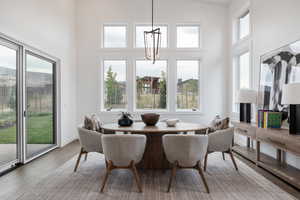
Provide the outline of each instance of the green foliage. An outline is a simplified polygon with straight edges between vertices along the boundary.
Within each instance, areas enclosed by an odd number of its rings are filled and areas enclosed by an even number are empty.
[[[107,71],[105,84],[106,88],[106,102],[107,106],[111,106],[115,104],[120,104],[122,100],[122,89],[117,81],[116,76],[117,78],[117,73],[115,73],[112,71],[112,67],[110,66],[108,71]]]
[[[48,115],[45,115],[41,116],[35,115],[33,116],[28,118],[27,126],[28,136],[28,144],[52,144],[54,140],[52,133],[53,133],[53,123],[52,114],[48,113]],[[16,142],[16,125],[13,126],[8,128],[1,128],[0,131],[0,144],[15,144]]]
[[[166,108],[166,103],[167,97],[166,99],[167,91],[167,85],[165,72],[162,71],[161,73],[162,77],[160,80],[159,86],[160,96],[159,108]]]

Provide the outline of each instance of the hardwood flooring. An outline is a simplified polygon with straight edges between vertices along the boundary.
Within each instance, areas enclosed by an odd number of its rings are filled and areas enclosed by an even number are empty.
[[[120,190],[123,196],[118,199],[141,199],[146,199],[149,190],[154,192],[152,198],[156,199],[200,199],[231,199],[226,193],[222,198],[220,191],[228,189],[222,186],[218,183],[212,185],[214,177],[209,177],[214,173],[221,178],[229,178],[230,174],[223,170],[219,171],[214,166],[215,162],[213,160],[208,166],[208,172],[204,175],[208,176],[208,184],[211,185],[211,197],[206,195],[204,187],[199,180],[196,173],[192,173],[184,170],[177,175],[177,180],[169,195],[165,191],[167,187],[169,172],[142,172],[141,174],[144,187],[149,183],[149,187],[144,188],[145,192],[140,197],[135,184],[131,188],[132,181],[132,177],[126,172],[121,171],[113,174],[107,183],[108,191],[101,196],[99,192],[101,183],[105,170],[98,171],[104,167],[104,165],[92,160],[94,156],[89,157],[87,162],[82,161],[83,164],[79,166],[77,174],[72,174],[76,160],[75,155],[78,155],[80,148],[78,142],[74,142],[60,149],[57,149],[26,165],[22,166],[0,178],[0,199],[28,199],[32,200],[37,199],[58,199],[59,193],[63,191],[66,193],[62,199],[68,200],[78,196],[79,197],[74,199],[112,199],[117,196],[112,192]],[[250,177],[246,174],[243,174],[248,178],[259,181],[262,185],[266,187],[266,191],[276,192],[276,185],[286,192],[292,195],[296,198],[300,199],[300,192],[294,188],[260,168],[236,155],[238,164],[243,165],[241,171],[252,168],[257,173],[273,183],[271,187],[264,180],[258,177]],[[226,157],[226,161],[224,162],[220,153],[220,164],[225,163],[225,168],[231,173],[237,173],[233,167],[228,157]],[[267,199],[280,199],[281,195],[286,196],[281,191],[277,197],[272,195]],[[253,194],[249,191],[256,188],[248,188],[245,192],[240,194]],[[240,198],[234,197],[232,199],[253,199],[245,196],[240,196]],[[195,183],[194,187],[189,188],[190,180]],[[87,182],[81,185],[82,178],[86,178]],[[42,194],[48,194],[52,192],[54,193],[44,198]],[[258,195],[260,191],[266,195],[262,189],[258,188]],[[91,192],[84,193],[83,189],[87,189]],[[94,169],[93,162],[99,165]],[[64,181],[71,182],[68,187]],[[57,186],[65,187],[67,188],[52,188]],[[243,181],[243,179],[239,179],[234,177],[235,180]],[[91,173],[96,175],[90,178]],[[241,159],[246,165],[240,163]],[[230,188],[229,193],[235,188]],[[184,179],[187,175],[190,179]],[[52,183],[57,181],[57,185]],[[185,192],[180,192],[183,188]],[[88,195],[83,198],[83,194]],[[84,188],[80,189],[80,185]],[[74,193],[70,193],[72,189]],[[69,179],[65,180],[66,176]],[[217,186],[220,186],[219,191]],[[230,182],[227,182],[230,186]]]

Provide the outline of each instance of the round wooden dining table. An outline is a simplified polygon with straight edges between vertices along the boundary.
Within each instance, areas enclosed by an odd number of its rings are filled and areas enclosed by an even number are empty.
[[[202,131],[206,130],[209,127],[199,124],[193,123],[189,123],[181,122],[177,123],[175,127],[168,127],[165,122],[160,122],[155,125],[157,126],[147,126],[142,122],[135,122],[132,126],[126,127],[119,126],[117,123],[104,124],[102,127],[105,134],[110,133],[122,132],[126,134],[142,134],[147,137],[147,141],[145,150],[143,158],[141,162],[137,166],[138,168],[147,169],[164,169],[171,168],[170,164],[167,160],[164,153],[162,143],[162,136],[165,134],[177,134],[181,133],[185,134],[189,132],[193,132]]]

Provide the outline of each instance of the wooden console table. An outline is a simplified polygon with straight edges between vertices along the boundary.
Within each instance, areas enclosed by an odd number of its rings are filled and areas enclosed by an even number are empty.
[[[259,128],[254,124],[245,123],[237,122],[231,122],[235,128],[235,133],[238,134],[243,135],[247,137],[247,146],[243,147],[238,145],[233,146],[233,151],[239,154],[259,166],[292,185],[300,189],[300,170],[286,163],[286,152],[293,154],[300,157],[300,135],[290,135],[288,130],[284,129],[271,129]],[[276,150],[276,159],[261,152],[261,143],[265,143],[275,148]],[[256,150],[250,146],[250,139],[255,140],[256,142]]]

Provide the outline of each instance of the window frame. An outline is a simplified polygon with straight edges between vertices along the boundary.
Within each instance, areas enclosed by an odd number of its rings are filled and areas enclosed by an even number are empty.
[[[103,25],[102,23],[101,34],[102,32],[101,43],[101,48],[106,49],[128,49],[129,47],[129,25],[125,23],[104,23]],[[125,28],[125,47],[105,47],[105,27],[121,27],[124,26]]]
[[[137,64],[136,66],[137,61],[148,61],[140,57],[138,58],[133,59],[133,66],[134,70],[133,79],[133,111],[136,112],[154,112],[152,111],[161,112],[167,112],[170,110],[169,99],[170,95],[169,86],[169,75],[170,71],[169,66],[169,61],[167,58],[163,58],[158,61],[166,61],[166,72],[167,76],[166,78],[167,82],[167,86],[166,103],[166,108],[164,109],[141,109],[137,108],[137,93],[136,78]],[[149,62],[151,62],[150,60]]]
[[[202,86],[201,81],[201,60],[196,58],[195,59],[191,58],[182,59],[178,58],[180,59],[176,59],[175,75],[176,87],[175,96],[176,94],[175,107],[175,111],[178,112],[190,112],[194,113],[201,112],[201,104],[202,100],[201,95],[202,88],[200,87]],[[177,103],[177,95],[178,75],[178,61],[197,61],[198,63],[198,96],[197,101],[198,99],[197,106],[197,110],[193,111],[192,109],[179,109]]]
[[[192,23],[194,24],[186,23],[179,23],[181,24],[176,24],[175,29],[175,48],[178,50],[198,50],[202,48],[202,31],[201,26],[200,24]],[[192,27],[194,26],[198,27],[198,47],[178,47],[178,43],[177,36],[178,36],[177,29],[179,27]]]
[[[139,26],[150,26],[151,28],[152,24],[148,23],[136,23],[138,24],[134,24],[133,37],[133,48],[138,49],[144,49],[144,47],[137,47],[136,39],[137,33],[136,28]],[[164,25],[167,29],[167,46],[165,47],[161,47],[161,49],[169,49],[170,47],[170,39],[169,39],[170,37],[169,24],[165,23],[158,23],[153,25],[155,26],[153,27],[160,27],[158,26],[163,27]]]
[[[126,83],[128,82],[129,78],[128,76],[129,74],[128,64],[128,60],[129,59],[120,57],[116,58],[108,57],[104,57],[106,58],[101,59],[100,70],[100,78],[99,80],[101,88],[100,97],[100,111],[109,113],[116,112],[128,111],[129,109],[129,88],[127,83],[126,87],[126,104],[125,108],[121,109],[114,109],[110,110],[110,111],[105,108],[105,69],[105,61],[125,61],[126,75],[125,74],[126,79]]]

